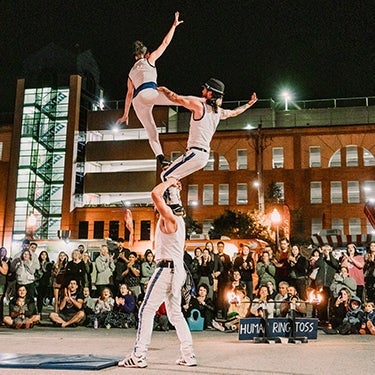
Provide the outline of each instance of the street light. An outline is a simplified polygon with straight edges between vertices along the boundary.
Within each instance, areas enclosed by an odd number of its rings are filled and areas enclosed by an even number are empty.
[[[275,240],[276,244],[276,247],[278,247],[279,237],[279,226],[281,222],[281,216],[277,209],[275,207],[271,214],[271,220],[274,226],[276,226],[276,236]]]
[[[291,97],[290,92],[286,90],[285,90],[281,93],[281,97],[284,99],[285,105],[285,111],[288,111],[288,102],[290,101]]]

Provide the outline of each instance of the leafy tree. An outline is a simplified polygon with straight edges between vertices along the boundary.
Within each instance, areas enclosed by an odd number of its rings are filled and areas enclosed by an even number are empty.
[[[222,236],[227,236],[231,238],[258,238],[267,241],[271,241],[268,229],[264,224],[264,218],[259,212],[247,213],[243,213],[239,211],[226,210],[224,214],[217,218],[213,222],[213,228],[209,233],[211,239],[219,238]]]
[[[274,182],[272,182],[268,187],[268,189],[265,195],[265,201],[269,203],[274,203],[278,204],[278,203],[282,202],[282,191],[280,187]]]

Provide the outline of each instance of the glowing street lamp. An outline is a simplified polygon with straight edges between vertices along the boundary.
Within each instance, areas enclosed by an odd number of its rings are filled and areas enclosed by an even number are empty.
[[[277,209],[275,207],[273,211],[271,214],[271,221],[276,228],[276,239],[275,237],[276,246],[278,246],[279,238],[279,226],[281,222],[281,216]]]
[[[289,91],[285,90],[281,93],[281,97],[284,99],[285,107],[285,111],[288,111],[288,103],[291,99],[291,96]]]

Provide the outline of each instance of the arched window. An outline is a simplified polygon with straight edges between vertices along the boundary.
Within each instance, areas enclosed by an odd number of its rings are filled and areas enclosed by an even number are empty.
[[[341,153],[340,149],[334,153],[329,161],[328,166],[329,167],[341,167]]]
[[[372,154],[371,152],[364,148],[363,151],[363,165],[366,166],[375,166],[375,158]]]
[[[359,147],[356,145],[347,145],[346,148],[346,158],[345,163],[347,167],[354,167],[360,165],[359,161],[359,157],[360,153],[358,151]],[[363,148],[363,165],[366,167],[371,166],[375,166],[375,158],[373,154],[367,149]],[[341,158],[341,149],[336,150],[329,160],[328,167],[342,167]]]

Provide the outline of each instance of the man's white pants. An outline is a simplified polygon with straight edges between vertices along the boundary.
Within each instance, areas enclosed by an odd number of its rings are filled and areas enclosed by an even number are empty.
[[[164,181],[171,177],[175,178],[179,180],[205,167],[209,159],[209,152],[206,152],[194,149],[186,151],[186,153],[177,158],[166,170],[161,173],[161,180]]]
[[[134,353],[138,356],[145,356],[150,343],[153,329],[155,313],[163,302],[165,303],[168,319],[175,328],[180,344],[181,355],[189,357],[194,355],[193,350],[192,337],[189,328],[181,310],[181,292],[172,295],[173,269],[158,267],[155,271],[149,282],[144,299],[139,311],[139,320]]]

